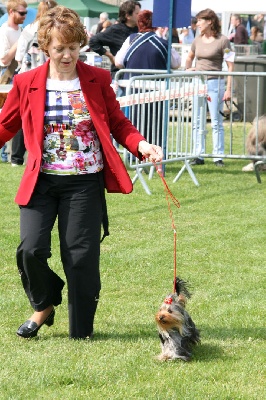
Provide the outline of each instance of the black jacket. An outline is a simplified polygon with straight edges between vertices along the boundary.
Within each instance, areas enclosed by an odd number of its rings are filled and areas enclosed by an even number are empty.
[[[118,51],[126,39],[130,34],[139,32],[137,27],[132,28],[123,23],[117,23],[119,24],[114,24],[109,27],[104,31],[98,33],[90,38],[89,46],[91,50],[99,54],[99,55],[103,55],[106,53],[106,49],[103,46],[109,47],[111,53],[115,56]],[[112,76],[119,69],[112,63],[111,68]]]

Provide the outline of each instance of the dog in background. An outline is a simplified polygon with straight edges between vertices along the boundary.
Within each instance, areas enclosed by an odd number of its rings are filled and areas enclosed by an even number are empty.
[[[265,156],[266,154],[266,115],[261,115],[258,119],[256,118],[253,120],[252,127],[249,132],[247,138],[246,143],[246,147],[248,154],[252,155],[256,155]]]
[[[257,119],[256,117],[253,121],[252,126],[248,134],[246,141],[246,149],[249,155],[256,155],[260,156],[265,157],[266,153],[266,115],[262,115]],[[242,171],[247,172],[254,171],[255,165],[259,164],[257,169],[261,171],[266,171],[266,164],[261,160],[253,160],[252,162],[242,168]]]
[[[180,359],[189,362],[192,356],[191,350],[191,346],[200,342],[200,336],[199,332],[187,311],[185,309],[187,299],[191,297],[188,288],[187,282],[184,281],[177,277],[175,284],[175,293],[167,295],[158,312],[156,313],[155,318],[161,343],[161,354],[157,357],[161,360],[169,360]]]

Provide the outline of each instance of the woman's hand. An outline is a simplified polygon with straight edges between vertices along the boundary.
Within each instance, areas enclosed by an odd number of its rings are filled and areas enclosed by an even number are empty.
[[[111,63],[111,64],[115,64],[115,56],[113,56],[113,55],[110,51],[106,51],[104,55],[108,57]]]
[[[227,89],[224,94],[223,99],[223,101],[229,101],[231,98],[231,90],[229,90]]]
[[[157,146],[149,143],[143,140],[144,141],[140,141],[138,147],[138,151],[142,154],[144,158],[148,158],[150,162],[161,162],[163,158],[163,152],[160,146]]]

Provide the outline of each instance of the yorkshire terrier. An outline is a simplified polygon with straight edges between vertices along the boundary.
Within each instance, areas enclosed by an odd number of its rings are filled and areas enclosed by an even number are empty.
[[[175,294],[169,294],[165,299],[158,312],[156,313],[155,318],[157,324],[161,345],[162,352],[158,357],[159,360],[171,360],[180,359],[189,362],[192,356],[191,349],[191,344],[196,344],[200,342],[200,336],[199,332],[187,311],[185,309],[186,302],[191,296],[188,290],[188,283],[177,277],[175,283]]]

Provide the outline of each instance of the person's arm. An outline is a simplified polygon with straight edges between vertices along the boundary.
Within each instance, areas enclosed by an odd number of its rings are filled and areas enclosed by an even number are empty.
[[[117,68],[124,68],[124,60],[127,52],[130,46],[130,37],[128,37],[124,42],[121,48],[117,53],[115,57],[115,64]]]
[[[90,38],[89,43],[90,49],[94,52],[98,53],[100,55],[104,55],[108,57],[112,65],[113,64],[115,63],[115,58],[113,54],[108,50],[103,47],[104,46],[111,48],[113,43],[112,26],[106,31],[100,32]]]
[[[228,74],[227,81],[227,85],[226,90],[223,97],[223,100],[226,101],[231,99],[231,92],[232,76],[229,76]],[[234,68],[234,62],[226,61],[226,62],[228,68],[228,72],[233,72]]]
[[[187,71],[188,70],[194,71],[197,70],[193,67],[192,66],[193,61],[195,57],[195,53],[192,51],[191,50],[188,54],[186,61],[185,67]]]
[[[11,62],[14,59],[17,47],[17,42],[12,45],[11,49],[8,41],[6,35],[0,35],[1,50],[2,50],[0,54],[0,59],[1,63],[5,66],[8,66]]]
[[[171,48],[171,67],[172,69],[176,69],[180,67],[181,63],[181,58],[178,52],[173,48]]]
[[[104,55],[108,56],[107,52],[108,54],[109,52],[103,47],[105,46],[110,47],[111,44],[112,46],[112,32],[111,28],[107,31],[100,32],[90,38],[89,43],[90,49],[94,52],[100,55]]]

